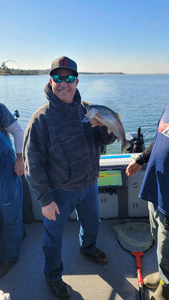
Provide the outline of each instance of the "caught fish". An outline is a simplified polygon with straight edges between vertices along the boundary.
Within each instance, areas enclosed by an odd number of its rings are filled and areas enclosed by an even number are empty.
[[[121,140],[122,145],[121,149],[121,153],[124,153],[126,149],[130,147],[130,143],[126,140],[124,129],[120,119],[120,115],[109,108],[105,106],[97,105],[86,105],[87,113],[82,121],[83,122],[87,121],[86,116],[89,121],[89,118],[96,118],[97,120],[108,128],[108,133],[109,133],[113,132],[114,134],[117,138],[118,142]]]

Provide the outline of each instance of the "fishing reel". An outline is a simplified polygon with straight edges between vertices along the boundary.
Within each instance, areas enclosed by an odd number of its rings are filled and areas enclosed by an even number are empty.
[[[144,151],[145,147],[144,143],[143,134],[141,134],[141,129],[142,128],[138,127],[138,131],[136,132],[130,132],[126,134],[126,138],[129,142],[130,144],[130,146],[127,150],[126,148],[126,153],[140,153]]]
[[[16,120],[20,117],[20,116],[19,112],[16,108],[15,111],[13,115],[14,116]]]

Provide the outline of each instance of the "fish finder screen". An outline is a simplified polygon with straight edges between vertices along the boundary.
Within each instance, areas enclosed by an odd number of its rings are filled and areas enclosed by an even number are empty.
[[[100,173],[98,179],[98,186],[106,187],[117,186],[122,186],[123,184],[122,178],[122,174],[121,170],[107,170],[103,171],[100,171]]]

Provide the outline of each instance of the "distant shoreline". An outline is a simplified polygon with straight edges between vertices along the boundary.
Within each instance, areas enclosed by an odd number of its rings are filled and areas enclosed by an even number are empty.
[[[50,69],[44,70],[23,70],[9,69],[5,70],[0,68],[0,76],[4,76],[23,75],[49,75]],[[102,75],[100,76],[109,75],[144,75],[168,75],[169,73],[132,73],[114,72],[79,72],[79,75]]]
[[[5,69],[0,69],[0,75],[8,75],[6,76],[13,75],[49,75],[50,69],[44,70],[19,70],[11,69],[3,70]],[[119,72],[79,72],[79,75],[125,75],[125,73]]]

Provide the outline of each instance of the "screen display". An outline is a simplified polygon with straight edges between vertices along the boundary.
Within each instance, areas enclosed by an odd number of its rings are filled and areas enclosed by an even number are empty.
[[[100,173],[98,179],[98,186],[101,187],[101,186],[104,187],[121,186],[123,185],[122,179],[122,175],[121,170],[106,170],[104,171],[100,171]]]

